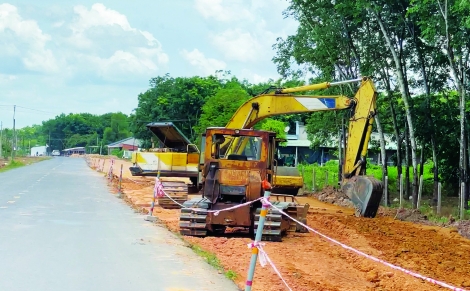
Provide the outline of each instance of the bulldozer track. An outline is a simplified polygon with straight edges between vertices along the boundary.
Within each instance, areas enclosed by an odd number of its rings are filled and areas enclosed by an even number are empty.
[[[159,206],[165,209],[179,209],[184,202],[188,199],[188,186],[185,182],[181,181],[162,181],[163,188],[165,192],[169,197],[165,196],[166,197],[158,197],[157,200]]]
[[[182,209],[181,211],[179,224],[180,228],[180,234],[184,235],[193,236],[207,236],[207,228],[206,222],[207,214],[207,210],[203,209],[199,209],[195,210],[191,209]]]
[[[283,218],[281,213],[276,210],[269,209],[266,215],[261,239],[263,241],[267,241],[282,242],[282,231],[281,227]],[[254,231],[256,234],[259,224],[261,208],[257,208],[255,214],[254,227]]]

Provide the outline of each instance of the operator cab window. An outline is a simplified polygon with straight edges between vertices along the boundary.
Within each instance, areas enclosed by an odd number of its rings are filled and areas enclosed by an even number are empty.
[[[212,135],[212,157],[219,159],[231,160],[250,161],[259,161],[261,157],[261,150],[262,140],[260,137],[250,136],[235,136],[219,134]]]

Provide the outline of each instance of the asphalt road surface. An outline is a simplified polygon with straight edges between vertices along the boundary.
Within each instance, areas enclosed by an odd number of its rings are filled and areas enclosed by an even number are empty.
[[[189,249],[175,236],[164,228],[145,221],[143,215],[137,214],[121,200],[110,194],[104,177],[88,167],[84,159],[78,158],[55,157],[49,160],[5,172],[0,174],[0,290],[11,291],[76,291],[117,291],[141,290],[170,291],[215,290],[232,291],[239,290],[233,283],[220,274]]]

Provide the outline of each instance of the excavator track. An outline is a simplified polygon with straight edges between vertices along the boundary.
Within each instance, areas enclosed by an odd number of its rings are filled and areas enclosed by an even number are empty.
[[[206,221],[208,213],[207,210],[209,206],[207,199],[196,199],[198,198],[184,202],[183,205],[188,208],[182,208],[179,221],[180,234],[190,236],[206,236],[208,233]]]
[[[158,205],[165,209],[178,209],[182,207],[178,204],[183,204],[188,198],[188,185],[183,181],[166,181],[161,178],[162,182],[163,188],[166,194],[172,198],[166,196],[157,198]],[[177,203],[173,202],[176,201]]]

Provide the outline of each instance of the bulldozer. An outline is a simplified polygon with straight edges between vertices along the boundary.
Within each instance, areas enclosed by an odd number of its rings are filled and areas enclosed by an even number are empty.
[[[376,107],[377,92],[371,79],[366,77],[358,79],[331,83],[327,82],[292,88],[280,89],[254,97],[243,104],[225,128],[208,127],[202,137],[201,153],[200,157],[203,164],[201,171],[202,197],[186,201],[181,211],[179,224],[181,235],[204,236],[224,233],[227,227],[246,228],[253,235],[257,228],[262,203],[257,199],[263,196],[262,181],[265,180],[276,186],[277,162],[275,157],[277,140],[274,132],[250,129],[263,118],[284,114],[312,112],[326,110],[351,110],[344,162],[342,166],[341,189],[353,202],[358,216],[375,217],[381,200],[383,186],[379,180],[365,175],[367,150],[371,134]],[[306,232],[305,228],[282,215],[277,210],[269,209],[262,235],[262,240],[273,241],[282,241],[282,235],[293,232]],[[272,204],[305,224],[309,205],[300,205],[293,195],[273,194]],[[291,93],[318,90],[344,84],[350,82],[362,82],[353,99],[342,95],[334,96],[295,95]]]

